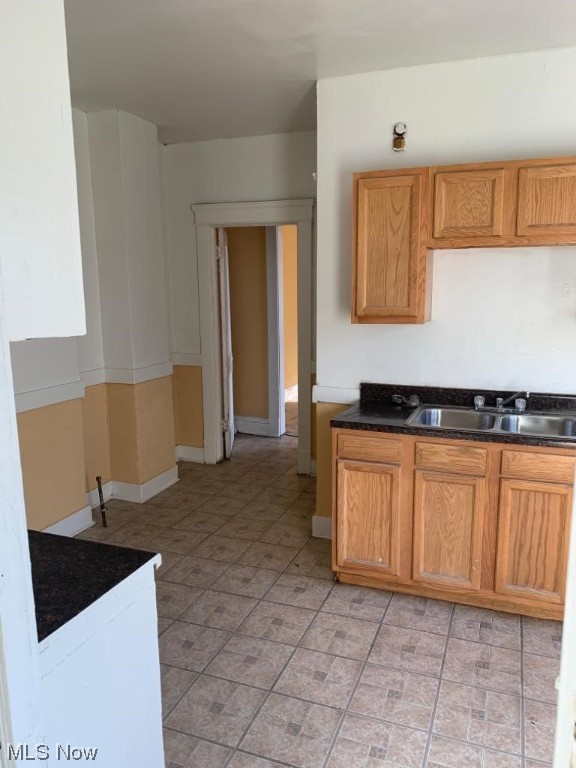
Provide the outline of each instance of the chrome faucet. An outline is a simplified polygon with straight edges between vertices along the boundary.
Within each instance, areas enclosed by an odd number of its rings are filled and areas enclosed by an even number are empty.
[[[519,391],[505,399],[501,397],[496,397],[496,406],[485,406],[485,397],[481,395],[474,396],[474,406],[475,410],[495,410],[499,412],[524,413],[526,409],[527,400],[530,396],[529,391]],[[505,408],[510,402],[514,401],[514,408]],[[524,394],[525,398],[518,397]]]
[[[411,408],[417,408],[420,404],[420,397],[416,394],[411,394],[407,397],[396,393],[391,395],[391,400],[396,404],[404,405]]]

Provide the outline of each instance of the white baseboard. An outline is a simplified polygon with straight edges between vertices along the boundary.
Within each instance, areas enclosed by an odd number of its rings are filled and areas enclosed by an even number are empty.
[[[298,384],[292,386],[285,389],[284,392],[284,398],[285,402],[298,402]]]
[[[126,501],[138,503],[143,503],[167,488],[174,484],[178,481],[178,469],[176,466],[142,484],[134,484],[112,481],[112,497]]]
[[[314,515],[312,519],[312,536],[325,539],[332,539],[332,519],[330,518],[317,515]]]
[[[268,419],[252,418],[241,418],[235,418],[235,424],[237,432],[247,434],[271,437],[279,437],[278,432]]]
[[[65,536],[72,537],[92,526],[94,523],[92,516],[92,508],[88,505],[54,524],[46,528],[43,532]]]
[[[176,460],[188,461],[198,463],[205,463],[204,454],[204,449],[198,447],[179,445],[175,449]]]
[[[88,492],[88,500],[91,507],[93,508],[100,505],[100,500],[97,488]],[[107,481],[109,482],[104,483],[102,487],[104,499],[105,502],[109,500],[112,496],[112,481]]]

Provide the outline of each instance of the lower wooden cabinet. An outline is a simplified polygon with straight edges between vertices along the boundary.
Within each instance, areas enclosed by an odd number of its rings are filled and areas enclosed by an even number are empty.
[[[563,604],[570,523],[572,488],[566,485],[510,479],[502,479],[500,487],[500,496],[498,520],[498,539],[495,588],[498,593]]]
[[[333,429],[334,500],[333,505],[333,567],[342,581],[547,618],[562,619],[571,513],[572,486],[576,449],[512,446],[493,443]]]
[[[482,536],[486,511],[484,478],[422,471],[415,471],[413,558],[413,581],[445,586],[455,589],[480,589],[482,552]]]
[[[357,461],[339,460],[337,464],[337,484],[338,506],[341,513],[338,517],[337,544],[337,565],[346,567],[367,568],[392,576],[398,576],[400,551],[400,466]]]

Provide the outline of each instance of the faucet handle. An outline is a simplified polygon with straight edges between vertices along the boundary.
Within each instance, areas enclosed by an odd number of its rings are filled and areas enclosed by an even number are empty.
[[[485,397],[481,395],[476,395],[474,398],[474,405],[475,409],[478,409],[484,407],[485,403]]]
[[[518,398],[514,400],[515,408],[519,413],[524,413],[526,408],[526,399],[522,398]]]
[[[504,398],[500,397],[497,397],[496,400],[496,407],[498,410],[502,410],[504,406]]]

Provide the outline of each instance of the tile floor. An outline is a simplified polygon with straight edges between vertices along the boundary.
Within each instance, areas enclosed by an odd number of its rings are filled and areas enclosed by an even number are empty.
[[[109,508],[110,528],[93,527],[83,537],[160,551],[164,561],[157,584],[167,768],[425,768],[534,768],[551,764],[555,718],[555,679],[558,674],[561,630],[559,624],[334,583],[330,566],[329,543],[309,537],[315,500],[315,482],[295,473],[296,440],[288,436],[277,440],[239,436],[232,460],[220,466],[180,465],[180,482],[142,506],[114,501]]]

